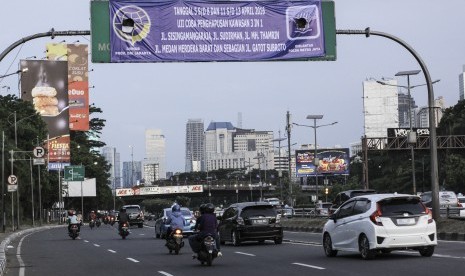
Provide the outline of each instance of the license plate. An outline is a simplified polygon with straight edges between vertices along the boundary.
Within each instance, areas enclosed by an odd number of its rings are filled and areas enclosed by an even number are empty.
[[[268,220],[266,219],[256,219],[255,221],[254,219],[254,224],[267,224],[268,222]]]
[[[404,218],[400,219],[397,219],[397,224],[400,225],[410,225],[415,224],[415,219],[413,218]]]

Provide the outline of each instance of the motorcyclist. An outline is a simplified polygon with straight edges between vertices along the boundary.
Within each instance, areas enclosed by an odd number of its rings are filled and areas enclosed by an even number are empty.
[[[90,216],[90,220],[94,220],[94,222],[97,218],[97,216],[94,210],[93,209],[90,213],[89,218]]]
[[[166,239],[168,240],[172,231],[178,228],[182,229],[185,225],[185,220],[181,212],[180,206],[178,204],[174,204],[171,209],[172,211],[165,223],[170,225],[167,230],[166,235]]]
[[[67,222],[68,224],[68,232],[72,231],[71,230],[71,226],[74,224],[78,226],[78,231],[80,231],[80,224],[76,215],[76,213],[74,209],[72,207],[68,212]]]
[[[222,253],[220,251],[220,243],[218,239],[217,230],[217,219],[214,213],[215,207],[212,203],[207,203],[209,204],[204,205],[204,212],[197,220],[194,229],[199,231],[198,233],[190,236],[189,239],[189,243],[194,254],[193,257],[197,257],[197,253],[201,250],[201,243],[203,239],[206,235],[211,235],[215,238],[216,242],[216,246],[218,253],[218,257],[222,256]],[[201,207],[201,213],[202,211],[202,205]]]
[[[127,213],[125,208],[121,208],[119,213],[118,215],[118,219],[119,226],[118,228],[120,232],[124,223],[129,223],[129,217]]]

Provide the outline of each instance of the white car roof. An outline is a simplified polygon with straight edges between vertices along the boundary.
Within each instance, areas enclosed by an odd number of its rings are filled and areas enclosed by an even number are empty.
[[[383,194],[373,194],[363,195],[355,197],[353,198],[366,198],[376,202],[387,198],[394,198],[411,197],[415,197],[419,198],[420,197],[415,195],[409,194],[405,194],[389,193],[385,193]]]

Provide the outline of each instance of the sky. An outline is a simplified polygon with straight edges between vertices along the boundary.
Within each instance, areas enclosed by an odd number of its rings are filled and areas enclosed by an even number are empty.
[[[144,131],[150,128],[161,129],[166,137],[167,171],[185,171],[185,129],[188,119],[204,119],[205,129],[211,121],[230,122],[237,126],[239,111],[242,115],[242,128],[273,131],[278,139],[278,130],[284,138],[287,110],[291,113],[293,122],[301,124],[314,124],[305,117],[311,114],[324,114],[324,119],[317,121],[317,126],[338,121],[335,125],[317,128],[317,140],[319,147],[349,147],[350,143],[359,142],[363,134],[363,81],[370,79],[394,78],[396,72],[421,69],[414,58],[400,45],[385,38],[374,36],[367,38],[363,35],[337,35],[337,61],[310,62],[306,61],[265,62],[158,63],[90,64],[89,85],[93,87],[90,91],[90,102],[104,110],[99,116],[107,121],[101,137],[107,146],[116,147],[122,161],[131,161],[131,145],[135,160],[142,160],[145,156]],[[465,61],[465,47],[464,22],[465,0],[450,0],[441,2],[429,0],[335,0],[336,30],[362,30],[366,28],[395,35],[413,47],[426,64],[433,80],[441,80],[434,85],[434,97],[443,96],[447,106],[455,105],[459,98],[459,86],[458,75],[462,72]],[[78,0],[71,1],[55,0],[18,0],[5,2],[2,6],[2,23],[0,27],[0,52],[18,40],[33,34],[46,32],[53,28],[58,31],[90,30],[90,1]],[[35,56],[39,59],[45,57],[45,44],[51,42],[57,43],[65,39],[67,43],[90,43],[90,36],[40,38],[28,42],[10,52],[0,63],[0,75],[17,71],[19,60]],[[291,143],[303,144],[314,143],[313,128],[297,127],[292,128]],[[427,87],[418,87],[411,90],[417,106],[427,106]],[[10,86],[9,93],[18,94],[18,77],[14,75],[0,80],[0,86]],[[423,74],[411,77],[411,85],[424,84],[425,80]],[[406,77],[397,79],[399,85],[407,85]],[[0,88],[1,95],[7,94],[7,88]]]

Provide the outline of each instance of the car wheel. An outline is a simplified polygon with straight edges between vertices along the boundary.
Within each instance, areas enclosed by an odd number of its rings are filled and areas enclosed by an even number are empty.
[[[155,234],[156,238],[159,239],[160,239],[160,234],[156,233]]]
[[[325,253],[326,256],[329,257],[334,257],[336,256],[338,252],[337,250],[333,250],[332,245],[332,241],[330,235],[326,233],[323,238],[323,246]]]
[[[143,228],[143,223],[139,224],[138,223],[138,228]]]
[[[375,258],[376,253],[374,250],[370,249],[369,241],[366,235],[362,235],[359,239],[359,250],[361,255],[364,260],[370,260]]]
[[[231,240],[233,245],[235,246],[239,246],[241,242],[240,241],[240,240],[236,231],[233,231],[232,233]]]
[[[277,245],[282,244],[283,240],[283,238],[282,237],[278,237],[274,239],[274,243]]]
[[[433,255],[435,248],[434,246],[429,246],[419,249],[419,252],[421,256],[426,257],[431,257]]]

